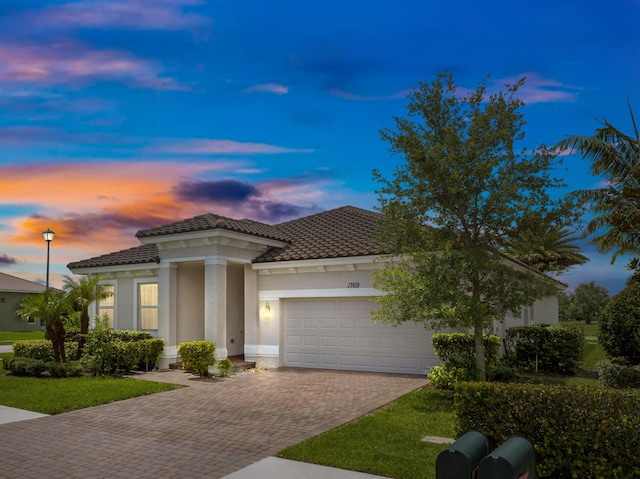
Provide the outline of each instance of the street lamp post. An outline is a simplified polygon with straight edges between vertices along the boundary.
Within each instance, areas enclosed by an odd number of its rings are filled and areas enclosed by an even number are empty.
[[[44,239],[47,243],[47,252],[46,275],[46,289],[49,290],[49,275],[50,253],[50,244],[54,237],[55,233],[49,228],[42,233]]]

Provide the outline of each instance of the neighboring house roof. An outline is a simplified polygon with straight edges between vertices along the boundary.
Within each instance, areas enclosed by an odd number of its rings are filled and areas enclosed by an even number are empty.
[[[46,287],[44,285],[37,283],[4,273],[0,273],[0,291],[5,292],[37,293],[45,291]]]
[[[375,238],[377,226],[381,215],[373,212],[351,206],[345,206],[280,224],[273,226],[292,239],[289,245],[281,248],[275,248],[255,259],[253,263],[258,263],[313,259],[351,257],[383,254],[381,245]]]
[[[124,265],[153,263],[159,263],[160,261],[157,245],[149,244],[123,250],[116,252],[99,256],[84,260],[70,263],[66,266],[70,269],[89,268],[98,267]]]
[[[145,238],[176,234],[179,233],[188,233],[207,230],[221,229],[254,235],[260,237],[282,241],[289,241],[289,238],[278,229],[273,226],[247,219],[238,220],[210,213],[149,229],[139,230],[136,235],[137,238]]]

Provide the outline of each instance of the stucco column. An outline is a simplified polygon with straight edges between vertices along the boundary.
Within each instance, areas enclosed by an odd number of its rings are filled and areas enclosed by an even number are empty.
[[[227,293],[227,263],[226,259],[215,257],[205,260],[205,294],[204,317],[204,328],[205,340],[211,340],[215,342],[216,346],[216,357],[221,360],[229,355],[226,346]]]
[[[178,345],[177,342],[177,263],[160,263],[159,267],[158,284],[158,336],[164,340],[164,348],[159,360],[159,368],[168,368],[170,364],[176,362]]]
[[[259,310],[258,287],[258,274],[249,263],[244,266],[244,309],[245,341],[244,350],[245,360],[250,361],[256,361],[258,353],[259,337]]]

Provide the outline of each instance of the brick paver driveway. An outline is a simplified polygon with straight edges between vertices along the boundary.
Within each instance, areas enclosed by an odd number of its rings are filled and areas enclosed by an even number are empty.
[[[287,368],[250,373],[210,383],[189,380],[190,387],[28,421],[0,425],[0,477],[16,479],[89,478],[219,478],[277,452],[283,448],[347,422],[390,402],[397,397],[427,383],[423,377],[416,376]],[[184,372],[153,373],[155,378],[166,379]]]

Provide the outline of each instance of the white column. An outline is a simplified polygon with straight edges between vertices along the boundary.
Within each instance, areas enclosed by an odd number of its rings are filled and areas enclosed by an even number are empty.
[[[226,314],[227,306],[226,302],[227,280],[227,263],[226,259],[216,257],[205,260],[205,286],[204,325],[205,340],[211,340],[215,342],[216,346],[216,358],[221,359],[225,358],[229,355],[226,346]]]
[[[160,263],[159,267],[158,286],[158,336],[164,340],[164,348],[159,361],[159,367],[164,369],[168,368],[170,364],[176,361],[178,344],[177,343],[177,263]]]

